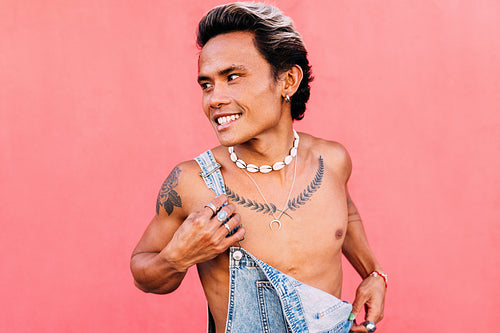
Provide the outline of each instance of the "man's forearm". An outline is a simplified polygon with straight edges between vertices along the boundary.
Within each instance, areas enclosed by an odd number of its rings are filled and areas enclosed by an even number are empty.
[[[178,288],[184,277],[187,271],[180,271],[177,269],[159,253],[137,253],[132,256],[131,261],[131,269],[134,279],[135,285],[141,290],[145,292],[160,294],[164,294],[172,292]]]
[[[362,278],[366,278],[372,271],[381,271],[382,269],[371,250],[369,246],[365,231],[362,222],[360,215],[348,192],[347,194],[348,216],[348,225],[346,235],[342,249],[345,256],[361,276]]]
[[[348,223],[347,231],[342,250],[346,257],[356,270],[360,274],[362,278],[366,278],[372,271],[381,271],[382,269],[375,257],[369,246],[364,229],[363,225],[360,219],[359,220]]]
[[[369,246],[361,218],[347,190],[347,194],[348,216],[348,223],[346,235],[342,249],[345,256],[361,276],[363,280],[356,290],[356,296],[353,303],[352,314],[355,318],[361,311],[363,307],[366,309],[365,316],[365,320],[373,324],[378,322],[383,319],[385,296],[387,285],[387,278],[371,250]],[[351,329],[352,332],[366,332],[366,327],[362,324],[357,325],[355,321]],[[378,274],[370,275],[376,270]]]

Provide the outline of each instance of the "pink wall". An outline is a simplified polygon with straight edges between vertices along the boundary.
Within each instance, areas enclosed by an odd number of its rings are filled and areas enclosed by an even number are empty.
[[[194,46],[195,25],[203,13],[219,1],[27,1],[5,0],[0,2],[0,262],[0,332],[202,332],[206,324],[203,296],[194,268],[176,293],[166,296],[146,295],[134,288],[128,266],[130,252],[152,216],[159,186],[176,162],[191,158],[217,141],[200,110],[200,91],[195,82],[197,50]],[[287,14],[293,17],[308,46],[316,78],[306,118],[296,124],[297,129],[345,143],[352,155],[355,165],[350,189],[364,218],[372,246],[390,276],[385,318],[379,327],[380,332],[490,332],[497,327],[500,294],[498,290],[500,194],[499,160],[500,146],[500,2],[492,0],[474,1],[435,0],[415,1],[282,1],[275,1]],[[359,279],[347,265],[344,298],[351,301]]]

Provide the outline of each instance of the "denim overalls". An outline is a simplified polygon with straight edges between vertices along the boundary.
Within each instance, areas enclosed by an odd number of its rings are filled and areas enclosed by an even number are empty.
[[[225,333],[258,333],[262,332],[279,333],[283,332],[300,333],[348,333],[352,325],[352,321],[347,320],[353,307],[348,302],[342,301],[330,294],[318,289],[302,283],[259,260],[242,248],[232,246],[229,250],[229,267],[230,279],[228,312]],[[210,150],[195,158],[201,169],[200,173],[209,188],[219,195],[225,193],[225,187],[219,165]],[[208,333],[215,332],[213,320],[209,310]]]

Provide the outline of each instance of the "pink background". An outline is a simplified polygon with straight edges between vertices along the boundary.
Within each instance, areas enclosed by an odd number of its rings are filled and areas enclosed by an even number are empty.
[[[205,327],[205,302],[194,268],[179,289],[171,295],[147,295],[134,288],[128,265],[131,252],[154,212],[157,190],[174,165],[218,143],[200,108],[200,90],[195,81],[197,53],[194,43],[195,25],[202,15],[220,1],[59,1],[0,1],[0,332],[202,332]],[[371,245],[390,276],[385,319],[379,324],[379,332],[490,332],[497,328],[500,308],[499,279],[500,157],[500,1],[461,1],[450,0],[282,1],[275,3],[293,18],[307,45],[316,78],[304,121],[296,122],[296,129],[344,143],[355,161],[350,190],[363,216]],[[343,298],[352,301],[359,278],[347,264]]]

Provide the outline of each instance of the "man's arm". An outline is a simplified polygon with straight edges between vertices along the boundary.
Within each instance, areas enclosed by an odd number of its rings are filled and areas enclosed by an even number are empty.
[[[355,299],[353,303],[353,313],[356,317],[361,311],[364,305],[366,311],[365,320],[371,321],[375,323],[379,322],[383,317],[385,296],[386,288],[384,279],[380,276],[369,276],[374,270],[384,274],[381,267],[377,261],[369,246],[360,215],[354,203],[349,194],[348,187],[348,181],[351,175],[352,169],[352,162],[348,152],[342,145],[337,143],[329,145],[334,149],[327,150],[334,153],[330,157],[332,161],[339,161],[331,164],[340,166],[336,172],[341,176],[345,183],[348,213],[348,224],[346,234],[342,248],[343,253],[363,279],[357,290]],[[355,324],[351,329],[352,332],[368,332],[364,326]]]
[[[384,279],[380,276],[369,276],[370,273],[376,271],[383,274],[383,271],[376,259],[369,246],[361,219],[358,211],[350,196],[346,186],[346,190],[348,209],[348,226],[346,235],[343,246],[343,253],[363,279],[357,290],[352,312],[356,317],[359,313],[364,305],[366,310],[365,320],[377,323],[383,318],[386,287]],[[366,328],[361,325],[353,325],[351,332],[367,332]]]
[[[244,237],[244,228],[240,227],[236,233],[227,238],[228,231],[214,215],[212,209],[207,207],[189,214],[186,208],[190,203],[185,201],[192,200],[192,194],[186,191],[192,190],[193,184],[190,177],[193,173],[198,176],[194,168],[187,163],[176,167],[165,181],[158,196],[157,205],[157,213],[147,228],[132,254],[130,265],[136,286],[143,291],[162,294],[174,291],[181,283],[189,267],[210,260],[226,250],[230,246]],[[239,223],[241,217],[237,214],[233,214],[235,207],[230,204],[224,207],[230,217],[227,223],[232,231]],[[228,200],[223,194],[210,202],[218,209]]]

